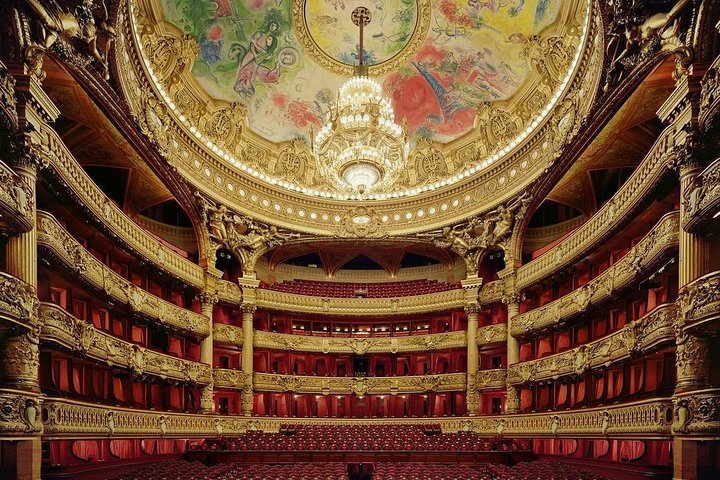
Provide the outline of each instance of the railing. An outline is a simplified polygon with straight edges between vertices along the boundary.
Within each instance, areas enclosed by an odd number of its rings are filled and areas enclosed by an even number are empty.
[[[610,299],[624,289],[631,285],[640,274],[648,271],[678,246],[679,214],[675,211],[665,215],[646,236],[616,263],[588,283],[566,295],[543,306],[517,316],[513,319],[510,333],[514,336],[520,336],[561,323],[589,309],[591,305],[597,305]]]
[[[48,166],[66,187],[65,189],[74,196],[77,202],[87,209],[97,223],[112,237],[118,240],[125,246],[159,269],[169,273],[182,281],[199,289],[204,287],[204,274],[202,268],[168,248],[133,221],[105,195],[78,163],[64,143],[51,127],[45,126],[41,132],[43,147],[38,154],[47,162]]]
[[[495,343],[506,342],[507,338],[507,323],[499,323],[478,328],[476,336],[478,346],[482,346]]]
[[[156,352],[120,339],[97,329],[90,323],[76,318],[55,305],[42,303],[38,312],[42,322],[41,339],[60,345],[70,350],[73,354],[98,361],[102,363],[127,369],[137,376],[153,376],[161,379],[201,384],[208,384],[211,380],[211,369],[210,365],[178,358]]]
[[[503,368],[498,369],[493,369],[481,370],[477,372],[476,381],[476,388],[481,391],[485,390],[504,389],[506,388],[506,381],[507,371]]]
[[[702,128],[709,131],[720,112],[720,84],[720,56],[717,56],[706,72],[701,82],[699,122]]]
[[[112,298],[121,303],[129,306],[132,311],[183,332],[204,337],[210,333],[210,319],[202,315],[180,307],[156,296],[136,286],[116,273],[83,248],[57,221],[54,217],[45,212],[37,212],[37,231],[38,245],[51,253],[68,268],[76,273],[79,279],[90,285],[99,292]]]
[[[6,230],[26,232],[30,230],[34,223],[33,219],[34,205],[35,200],[33,191],[23,178],[18,175],[7,165],[0,160],[0,225]]]
[[[395,394],[436,392],[459,391],[466,391],[467,377],[465,373],[457,373],[433,375],[382,377],[332,377],[287,375],[263,373],[255,373],[253,379],[254,391],[273,392],[285,392],[326,394],[354,394],[360,396],[367,394]],[[232,384],[228,386],[216,383],[216,387],[224,387],[233,388]]]
[[[675,134],[675,126],[669,126],[656,141],[648,154],[621,188],[591,218],[560,243],[530,262],[517,269],[516,288],[521,290],[541,281],[555,272],[570,265],[586,255],[619,230],[631,216],[649,197],[649,193],[667,171],[666,163],[671,152],[670,144]]]
[[[683,206],[685,210],[682,227],[686,230],[691,231],[695,230],[698,226],[706,223],[712,219],[720,209],[720,158],[718,158],[701,172],[685,189],[682,195]]]
[[[465,290],[458,289],[431,294],[408,297],[386,298],[327,298],[301,295],[258,289],[256,293],[256,303],[258,307],[273,310],[303,313],[318,313],[342,315],[368,316],[391,315],[445,311],[462,308],[466,305]]]
[[[241,435],[250,430],[278,433],[281,425],[438,425],[444,433],[470,431],[493,438],[499,435],[510,437],[558,438],[568,437],[621,438],[641,439],[646,438],[671,438],[672,406],[670,399],[654,399],[620,405],[559,412],[478,417],[446,417],[371,419],[247,417],[175,413],[102,406],[60,398],[46,398],[42,405],[42,417],[45,439],[70,438],[198,438]],[[718,399],[720,394],[713,392],[711,398]]]
[[[482,305],[487,305],[493,303],[501,302],[505,287],[505,282],[502,280],[496,280],[483,285],[482,286],[479,293],[478,302]]]
[[[629,358],[637,352],[647,352],[664,344],[674,343],[675,335],[673,324],[678,314],[678,308],[674,303],[661,305],[643,317],[604,337],[564,352],[533,360],[514,364],[508,367],[508,383],[516,385],[525,383],[557,378],[570,375],[582,375],[590,370],[605,367]]]
[[[682,325],[686,328],[693,328],[701,325],[705,325],[720,319],[720,271],[715,271],[699,278],[682,287],[679,292],[678,302],[680,306],[680,313],[682,320]]]
[[[323,353],[344,353],[360,355],[368,353],[399,353],[446,350],[467,347],[467,331],[459,331],[443,333],[389,337],[339,337],[285,334],[255,330],[253,343],[255,347],[289,351]],[[217,323],[213,324],[213,339],[215,343],[225,343],[241,347],[244,341],[242,328],[232,325]],[[481,346],[494,343],[506,342],[507,336],[507,325],[503,323],[479,328],[477,332],[477,344]]]

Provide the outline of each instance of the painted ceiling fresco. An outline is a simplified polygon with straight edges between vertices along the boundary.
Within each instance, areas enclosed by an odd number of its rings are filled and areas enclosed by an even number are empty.
[[[232,102],[242,102],[247,106],[250,127],[265,138],[277,142],[310,137],[310,131],[321,126],[337,89],[347,79],[334,64],[356,64],[358,56],[358,31],[350,19],[351,11],[360,4],[370,9],[373,19],[365,31],[366,63],[379,65],[400,58],[404,60],[378,78],[393,104],[398,120],[407,119],[411,135],[444,142],[454,139],[472,129],[476,104],[510,98],[528,77],[529,67],[521,55],[523,39],[539,32],[556,21],[562,0],[399,0],[161,0],[165,19],[197,40],[201,51],[193,66],[193,74],[197,81],[212,97]],[[308,48],[300,34],[308,31],[313,48]],[[304,19],[305,25],[293,25],[293,19]]]

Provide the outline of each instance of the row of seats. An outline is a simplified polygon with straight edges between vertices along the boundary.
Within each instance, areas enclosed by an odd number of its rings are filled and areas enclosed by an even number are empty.
[[[260,480],[272,479],[303,480],[348,480],[347,466],[342,463],[301,463],[276,465],[268,464],[251,464],[229,463],[208,467],[200,463],[174,460],[147,464],[132,472],[116,476],[109,480]],[[374,465],[372,480],[580,480],[607,480],[606,478],[584,471],[573,465],[555,462],[535,461],[520,463],[513,467],[497,464],[487,464],[475,467],[460,465],[413,463],[379,463]]]
[[[438,432],[433,426],[411,425],[339,425],[335,426],[313,425],[281,427],[281,433],[268,433],[251,431],[240,437],[220,440],[211,439],[196,448],[208,450],[251,451],[410,451],[526,451],[530,448],[529,441],[508,439],[498,440],[484,438],[472,432],[444,433]]]
[[[303,463],[272,465],[268,464],[251,464],[229,463],[208,467],[200,463],[175,460],[149,464],[131,472],[114,477],[110,480],[270,480],[324,480],[328,479],[339,480],[348,480],[347,467],[342,463]]]
[[[407,281],[374,283],[358,283],[332,282],[309,280],[293,280],[270,284],[261,281],[260,287],[270,290],[301,295],[346,298],[358,297],[371,298],[381,298],[411,296],[428,294],[451,290],[459,287],[453,284],[431,280],[423,279]]]

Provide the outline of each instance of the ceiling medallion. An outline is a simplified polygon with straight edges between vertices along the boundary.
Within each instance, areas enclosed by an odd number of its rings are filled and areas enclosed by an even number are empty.
[[[381,85],[368,77],[364,48],[365,30],[372,20],[370,10],[362,6],[354,8],[351,17],[353,22],[359,29],[359,63],[355,68],[354,76],[340,87],[335,104],[331,106],[326,122],[314,138],[312,148],[325,174],[341,191],[351,187],[353,191],[362,195],[374,188],[391,185],[405,166],[409,148],[405,129],[395,122],[395,116],[390,100],[384,97]]]
[[[346,77],[354,74],[354,64],[358,61],[359,51],[357,44],[349,40],[354,34],[341,15],[348,11],[361,6],[367,0],[293,0],[292,9],[294,32],[298,41],[313,60],[327,70]],[[407,63],[417,52],[423,44],[430,30],[432,5],[430,0],[386,0],[381,7],[374,7],[375,14],[381,16],[367,31],[366,52],[365,59],[371,75],[380,76],[396,70]],[[347,48],[350,43],[355,48]]]

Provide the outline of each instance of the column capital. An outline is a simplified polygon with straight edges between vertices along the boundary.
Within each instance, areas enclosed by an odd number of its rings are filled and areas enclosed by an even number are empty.
[[[524,298],[524,293],[512,291],[508,291],[503,293],[501,297],[501,302],[506,305],[513,304],[519,304]]]
[[[481,309],[481,308],[480,304],[476,303],[470,303],[472,304],[467,304],[464,308],[465,312],[470,316],[470,315],[474,315],[476,318],[479,313]]]
[[[258,307],[254,304],[247,303],[243,303],[240,308],[243,313],[243,315],[254,314]]]
[[[217,291],[206,291],[199,293],[196,297],[199,302],[204,305],[208,304],[213,305],[219,301],[219,296]]]

